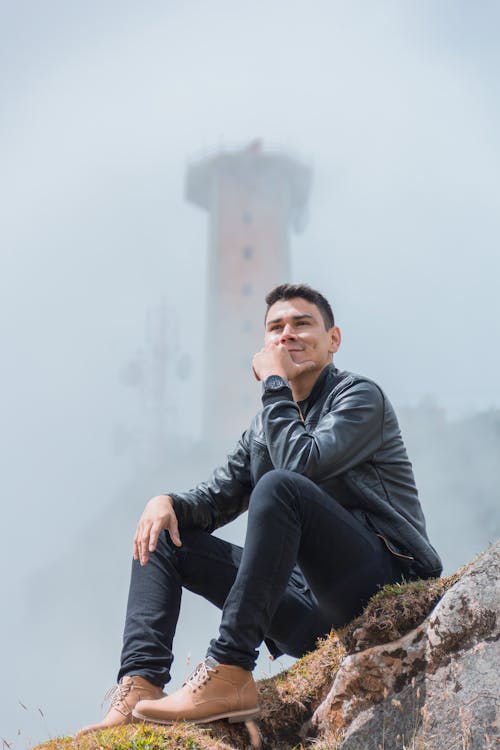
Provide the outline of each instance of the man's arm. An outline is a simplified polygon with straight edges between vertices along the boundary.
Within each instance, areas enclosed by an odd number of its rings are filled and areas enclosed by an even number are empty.
[[[263,427],[270,456],[275,469],[286,469],[300,473],[316,482],[321,482],[335,477],[369,458],[381,446],[383,439],[384,397],[379,388],[370,381],[358,380],[349,385],[334,398],[331,409],[310,432],[301,419],[299,408],[293,399],[291,390],[284,389],[276,393],[263,393],[264,409],[262,415]]]
[[[210,479],[186,493],[173,493],[158,495],[149,500],[138,523],[134,538],[134,559],[140,560],[142,566],[148,562],[150,553],[155,551],[160,532],[165,529],[169,532],[172,542],[177,546],[181,546],[179,528],[199,528],[210,532],[219,527],[228,523],[247,509],[251,488],[249,450],[246,432],[238,443],[235,449],[228,457],[225,464],[214,471]]]
[[[252,486],[250,472],[250,452],[247,430],[241,438],[232,453],[228,455],[225,464],[215,469],[208,481],[201,483],[191,490],[184,493],[171,493],[174,509],[177,516],[180,528],[198,528],[210,532],[232,521],[247,509]]]
[[[331,409],[314,429],[308,431],[303,422],[291,388],[282,388],[278,391],[264,391],[262,421],[268,449],[275,469],[286,469],[300,473],[317,482],[333,478],[365,460],[379,448],[383,441],[384,407],[384,397],[381,391],[374,383],[361,379],[354,379],[339,390],[332,402]],[[299,363],[294,362],[286,346],[278,341],[270,343],[253,357],[253,368],[256,378],[263,381],[269,376],[275,374],[287,379],[296,387],[300,378],[310,370],[316,370],[317,364],[313,358]]]

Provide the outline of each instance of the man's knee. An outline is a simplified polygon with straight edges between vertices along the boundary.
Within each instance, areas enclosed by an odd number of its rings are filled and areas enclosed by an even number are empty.
[[[171,553],[176,553],[181,552],[186,553],[193,549],[201,549],[208,543],[211,536],[209,532],[198,529],[185,529],[180,531],[181,548],[174,544],[167,529],[160,534],[160,538],[167,550]]]
[[[265,490],[279,488],[283,486],[289,487],[294,485],[300,477],[300,475],[289,470],[283,469],[272,469],[262,476],[255,485],[254,490],[263,488],[267,489]]]
[[[250,507],[258,505],[264,505],[268,504],[274,508],[277,500],[287,505],[293,504],[297,497],[297,486],[300,479],[300,475],[292,471],[281,469],[273,469],[261,477],[254,487],[250,500]]]

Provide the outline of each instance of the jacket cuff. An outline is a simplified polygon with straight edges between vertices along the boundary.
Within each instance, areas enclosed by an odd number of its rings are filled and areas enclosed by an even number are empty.
[[[291,389],[287,387],[285,387],[275,391],[264,391],[262,395],[262,402],[264,407],[284,400],[294,402],[293,395]]]
[[[173,509],[177,519],[179,527],[183,525],[185,521],[184,513],[185,503],[183,503],[182,498],[176,493],[169,492],[167,493],[172,500]]]

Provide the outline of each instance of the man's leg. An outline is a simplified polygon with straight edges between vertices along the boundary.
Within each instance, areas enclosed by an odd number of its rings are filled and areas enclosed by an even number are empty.
[[[236,579],[243,552],[242,548],[205,532],[193,530],[182,532],[183,545],[179,548],[172,544],[166,532],[161,533],[156,553],[152,554],[146,566],[141,567],[138,561],[133,561],[120,670],[118,674],[118,682],[126,675],[138,675],[161,687],[170,680],[170,669],[173,659],[172,646],[180,608],[182,588],[198,594],[222,610]],[[329,620],[320,610],[300,574],[296,570],[291,576],[271,624],[270,637],[280,639],[282,652],[298,657],[315,646],[315,640],[330,629]],[[290,638],[290,623],[293,623],[294,639]]]
[[[250,501],[246,541],[237,577],[224,605],[219,637],[211,643],[208,654],[223,664],[237,665],[247,670],[253,670],[258,653],[257,649],[266,634],[290,651],[290,633],[296,628],[300,631],[302,622],[284,621],[276,610],[286,588],[293,567],[297,562],[305,577],[321,613],[319,621],[332,627],[340,627],[357,615],[376,590],[386,583],[401,580],[401,571],[398,561],[375,534],[366,528],[349,512],[310,480],[298,474],[286,471],[273,471],[266,474],[255,487]],[[312,619],[318,618],[318,611],[313,608]]]
[[[212,641],[205,662],[180,690],[158,701],[142,701],[137,704],[134,716],[164,724],[181,719],[202,722],[228,717],[231,721],[244,720],[258,713],[257,694],[251,675],[260,645],[266,634],[287,652],[297,656],[314,647],[315,639],[357,615],[378,586],[401,579],[401,570],[398,563],[376,535],[367,529],[337,502],[308,479],[289,471],[271,471],[258,482],[250,500],[246,541],[235,580],[224,603],[219,639]],[[289,578],[297,561],[312,591],[303,591],[303,606],[287,610],[287,598],[293,583]]]
[[[140,699],[158,699],[163,695],[162,687],[170,678],[170,667],[173,659],[172,645],[178,618],[183,586],[199,593],[221,608],[235,579],[242,549],[200,531],[184,531],[182,535],[183,544],[180,549],[171,543],[169,535],[165,531],[160,534],[156,551],[143,568],[138,561],[133,561],[120,669],[118,675],[118,686],[113,689],[111,704],[105,718],[97,724],[90,725],[80,730],[79,735],[98,729],[126,724],[132,720],[131,711]]]
[[[106,716],[101,722],[85,727],[79,734],[98,729],[128,723],[131,719],[131,712],[138,701],[145,698],[156,699],[162,697],[161,688],[169,679],[172,660],[172,644],[178,619],[182,587],[200,595],[221,609],[235,581],[242,554],[242,548],[201,531],[184,531],[182,535],[183,545],[179,548],[172,544],[166,531],[161,534],[156,551],[144,568],[137,561],[133,561],[120,671],[112,703]],[[281,633],[286,623],[302,621],[308,634],[302,640],[314,646],[314,639],[326,631],[318,630],[318,619],[322,623],[322,614],[314,615],[317,607],[303,590],[303,580],[294,576],[285,592],[277,612],[277,632]],[[295,639],[288,653],[298,656],[306,650],[300,640]]]
[[[148,564],[142,567],[138,561],[133,561],[121,659],[118,681],[127,674],[141,675],[153,683],[162,686],[170,680],[170,668],[173,660],[172,645],[179,615],[183,587],[200,595],[221,609],[234,582],[242,552],[241,548],[219,539],[204,531],[182,531],[182,548],[172,544],[167,532],[161,532],[156,552],[151,555]]]

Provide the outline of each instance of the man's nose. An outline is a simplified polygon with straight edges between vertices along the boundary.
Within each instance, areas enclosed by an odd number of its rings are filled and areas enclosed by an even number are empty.
[[[291,337],[294,338],[295,334],[292,327],[287,322],[283,328],[280,339],[285,340]]]

